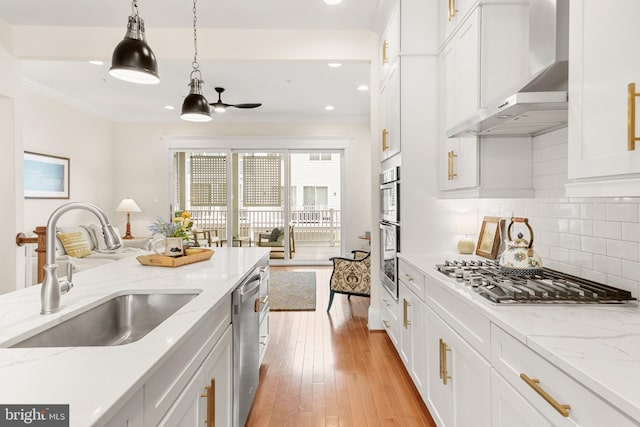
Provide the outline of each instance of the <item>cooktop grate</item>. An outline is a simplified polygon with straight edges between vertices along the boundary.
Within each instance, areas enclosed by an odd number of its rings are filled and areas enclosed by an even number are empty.
[[[636,298],[628,291],[564,273],[544,267],[542,274],[520,275],[506,274],[501,272],[497,262],[490,260],[476,260],[470,261],[448,260],[441,264],[436,265],[437,270],[463,284],[470,287],[481,296],[494,303],[505,304],[602,304],[635,305]]]

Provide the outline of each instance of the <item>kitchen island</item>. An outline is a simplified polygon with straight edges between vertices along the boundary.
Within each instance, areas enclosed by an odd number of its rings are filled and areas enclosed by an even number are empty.
[[[197,355],[185,354],[190,351],[190,339],[195,330],[206,330],[209,326],[205,324],[215,310],[229,313],[231,308],[230,293],[257,264],[267,262],[269,251],[262,248],[216,248],[213,257],[209,260],[175,268],[141,266],[134,258],[126,259],[79,273],[73,277],[74,289],[62,296],[60,312],[48,315],[40,315],[40,287],[36,286],[0,296],[0,405],[16,404],[27,405],[69,404],[70,426],[117,425],[109,424],[114,416],[120,416],[124,407],[134,414],[149,404],[143,395],[143,386],[155,379],[154,375],[167,371],[165,364],[177,355],[191,362]],[[126,345],[103,347],[7,348],[22,340],[103,302],[113,296],[127,293],[180,292],[193,292],[199,294],[141,339]],[[198,343],[197,350],[204,348],[205,343]],[[181,371],[187,371],[188,367],[180,367]],[[145,411],[144,425],[148,425]],[[179,380],[186,384],[188,379]]]

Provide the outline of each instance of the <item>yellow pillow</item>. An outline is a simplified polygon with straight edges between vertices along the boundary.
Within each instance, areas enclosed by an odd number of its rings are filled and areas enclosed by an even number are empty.
[[[85,240],[81,232],[79,231],[66,234],[58,233],[57,236],[60,240],[66,252],[69,256],[74,257],[81,258],[91,254],[91,247],[89,243]]]

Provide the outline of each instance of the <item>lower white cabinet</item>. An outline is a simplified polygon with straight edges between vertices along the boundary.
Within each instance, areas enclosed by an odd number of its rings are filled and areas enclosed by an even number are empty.
[[[400,355],[417,389],[424,398],[425,394],[426,368],[425,347],[425,342],[428,332],[426,328],[425,316],[426,306],[416,295],[409,291],[404,283],[400,282],[399,286],[400,298],[401,319],[400,324]]]
[[[554,426],[575,426],[588,427],[605,426],[628,427],[639,425],[623,414],[532,350],[497,326],[492,324],[491,336],[492,340],[492,364],[497,372],[521,395],[531,406]],[[532,424],[537,426],[546,424]]]
[[[400,333],[399,310],[399,302],[394,298],[390,294],[383,285],[379,285],[382,293],[381,301],[383,305],[383,309],[381,313],[382,321],[384,328],[397,351],[400,352]]]
[[[491,426],[491,365],[435,313],[427,306],[426,311],[426,328],[428,332],[426,345],[427,373],[427,403],[433,417],[437,424],[443,426],[472,426],[476,427]]]
[[[143,427],[143,390],[139,389],[134,395],[125,405],[125,406],[119,409],[117,414],[108,421],[105,425],[105,427]]]
[[[491,382],[491,388],[492,400],[491,404],[492,414],[492,426],[495,427],[550,427],[553,425],[547,420],[523,397],[514,390],[496,371],[492,371]]]
[[[159,425],[167,427],[218,426],[230,426],[232,422],[232,374],[233,370],[232,349],[232,329],[230,325],[224,334],[207,357],[200,368],[193,377]]]

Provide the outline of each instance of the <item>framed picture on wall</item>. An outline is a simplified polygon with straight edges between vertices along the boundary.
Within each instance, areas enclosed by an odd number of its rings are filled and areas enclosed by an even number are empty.
[[[484,217],[478,241],[477,243],[476,254],[483,257],[491,259],[497,259],[501,241],[501,235],[504,225],[504,219],[499,217]]]
[[[69,193],[70,159],[68,158],[24,151],[24,197],[27,199],[69,199]]]

